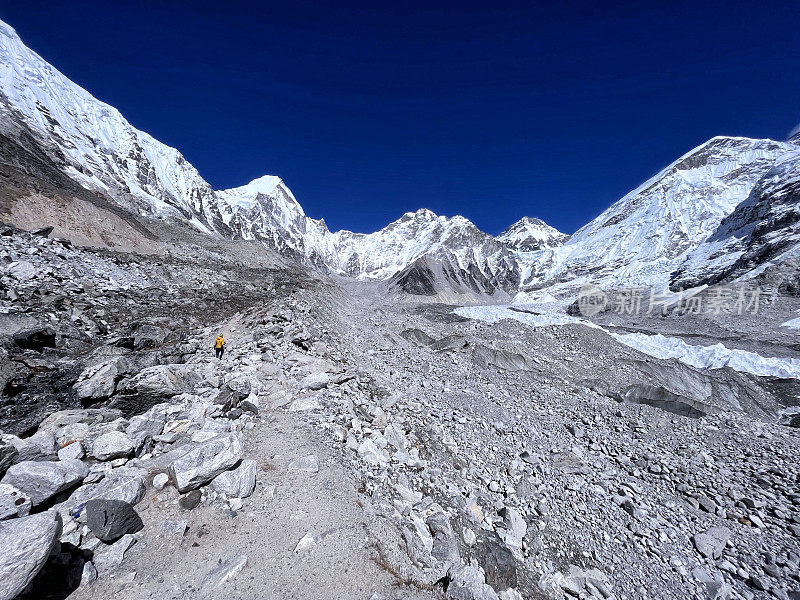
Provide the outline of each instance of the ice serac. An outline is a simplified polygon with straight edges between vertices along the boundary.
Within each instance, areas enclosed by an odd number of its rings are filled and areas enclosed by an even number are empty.
[[[559,231],[538,218],[523,217],[496,238],[511,249],[528,252],[561,246],[568,240],[570,236]]]
[[[795,145],[776,141],[733,137],[715,137],[686,154],[614,204],[598,217],[574,234],[566,244],[551,251],[535,253],[523,258],[523,284],[594,281],[605,287],[668,286],[672,273],[679,269],[690,253],[715,232],[724,218],[730,214],[745,200],[762,177],[778,162],[797,150]]]

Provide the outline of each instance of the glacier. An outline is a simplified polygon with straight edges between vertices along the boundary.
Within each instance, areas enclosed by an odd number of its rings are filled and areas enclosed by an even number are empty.
[[[659,334],[629,333],[619,333],[586,320],[566,314],[562,304],[545,302],[516,308],[506,305],[496,305],[461,307],[453,311],[460,316],[493,324],[505,319],[512,319],[534,327],[562,326],[576,324],[601,330],[623,344],[652,357],[663,359],[673,359],[696,368],[705,369],[716,369],[728,367],[736,371],[759,376],[770,376],[782,378],[800,379],[800,359],[793,358],[765,357],[750,351],[728,348],[721,343],[708,346],[692,345],[677,337]]]

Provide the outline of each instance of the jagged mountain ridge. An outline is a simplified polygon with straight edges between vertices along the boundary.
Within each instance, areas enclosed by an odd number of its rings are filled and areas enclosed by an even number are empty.
[[[734,273],[712,268],[706,277],[698,249],[713,236],[724,219],[736,210],[770,169],[797,150],[796,144],[720,136],[698,146],[611,206],[570,238],[537,219],[523,218],[494,239],[463,217],[442,217],[424,209],[406,214],[376,233],[330,232],[324,221],[310,218],[281,178],[267,175],[238,188],[215,191],[180,153],[131,126],[117,110],[90,95],[25,46],[12,28],[0,21],[0,134],[18,144],[32,146],[75,183],[130,212],[157,218],[182,220],[208,235],[258,241],[289,256],[348,278],[385,280],[404,292],[404,282],[434,281],[434,286],[451,286],[468,293],[491,294],[547,286],[572,285],[591,280],[607,287],[674,284],[694,261],[693,283]],[[756,253],[747,262],[740,262],[737,273],[747,266],[757,268],[762,253]],[[737,247],[729,252],[744,254],[747,250]],[[745,247],[752,239],[739,236]],[[797,141],[800,127],[790,134]]]
[[[524,257],[523,285],[566,284],[578,285],[590,281],[598,282],[605,287],[669,286],[672,274],[679,269],[691,252],[712,235],[725,217],[731,214],[775,164],[797,152],[797,147],[790,143],[735,137],[715,137],[687,153],[618,201],[572,236],[563,246],[550,251],[530,253]]]
[[[463,217],[441,217],[425,209],[407,214],[376,233],[362,234],[346,231],[330,232],[323,220],[309,219],[287,185],[276,176],[264,176],[238,188],[215,191],[179,152],[131,126],[116,109],[94,98],[25,46],[12,28],[0,21],[0,107],[2,134],[15,138],[29,133],[46,155],[80,186],[106,196],[127,210],[154,217],[180,219],[209,234],[233,238],[256,239],[281,252],[349,277],[386,279],[425,256],[448,263],[450,269],[463,270],[463,279],[493,281],[507,285],[517,285],[516,264],[512,251]]]

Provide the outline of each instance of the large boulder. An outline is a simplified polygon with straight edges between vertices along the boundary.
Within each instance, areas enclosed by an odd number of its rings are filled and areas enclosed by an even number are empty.
[[[47,418],[42,421],[39,427],[39,431],[56,431],[68,425],[78,423],[82,423],[90,425],[96,425],[102,423],[108,423],[119,419],[122,415],[121,411],[107,408],[79,408],[77,409],[65,409],[51,413]]]
[[[135,447],[133,442],[128,435],[119,431],[110,431],[101,435],[93,441],[91,449],[91,455],[101,461],[110,460],[117,458],[128,457],[133,453]]]
[[[143,521],[130,503],[119,500],[95,499],[87,502],[85,508],[88,527],[97,538],[108,543],[115,541],[124,535],[135,533],[143,529]]]
[[[10,276],[19,281],[27,281],[36,277],[39,271],[34,264],[28,261],[21,260],[12,262],[6,269],[6,271]]]
[[[299,381],[298,385],[301,389],[318,390],[325,388],[330,384],[330,376],[324,372],[314,372],[304,377]]]
[[[114,392],[117,379],[120,375],[116,359],[88,367],[81,373],[73,387],[79,400],[99,400],[111,396]]]
[[[137,395],[149,398],[170,398],[179,394],[190,393],[194,390],[208,377],[212,375],[209,365],[194,364],[177,364],[157,365],[146,368],[130,379],[125,381],[118,386],[118,392],[124,395]]]
[[[99,575],[106,575],[112,572],[120,566],[124,559],[125,554],[137,541],[135,534],[127,534],[122,536],[119,540],[110,545],[105,551],[97,552],[93,558],[93,562]]]
[[[692,539],[697,550],[704,557],[717,560],[721,557],[722,552],[731,536],[731,532],[728,528],[721,526],[712,527],[705,531],[694,535]]]
[[[499,600],[495,590],[485,582],[484,574],[479,567],[473,566],[456,566],[450,574],[451,581],[448,587],[447,596],[459,600]]]
[[[12,445],[17,451],[17,455],[13,462],[31,461],[34,460],[47,460],[55,457],[58,449],[58,445],[55,437],[51,431],[46,431],[40,430],[34,435],[24,439],[18,437],[13,435],[7,435],[3,436],[3,441]]]
[[[256,479],[257,463],[253,460],[243,460],[237,468],[229,471],[226,471],[219,475],[212,481],[211,486],[214,490],[231,498],[244,498],[251,495],[255,487]]]
[[[234,434],[226,434],[217,436],[194,447],[171,463],[169,467],[169,474],[179,492],[183,493],[199,487],[209,482],[223,472],[232,468],[241,460],[243,451],[241,440]]]
[[[0,522],[0,595],[0,600],[13,600],[26,588],[43,567],[61,534],[62,522],[58,513],[51,511],[39,514]]]
[[[39,506],[57,494],[72,487],[82,481],[88,474],[88,468],[83,462],[73,459],[68,459],[63,461],[53,462],[41,462],[27,461],[16,464],[9,468],[2,480],[2,483],[14,486],[20,490],[31,499],[33,506]]]
[[[133,439],[143,435],[150,437],[161,434],[164,428],[166,421],[166,415],[162,412],[152,409],[145,414],[135,416],[130,419],[129,424],[125,431],[126,434]]]

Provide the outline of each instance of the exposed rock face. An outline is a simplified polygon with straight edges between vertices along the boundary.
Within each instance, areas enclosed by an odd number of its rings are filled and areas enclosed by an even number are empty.
[[[22,154],[59,189],[71,188],[81,201],[118,218],[135,238],[153,238],[153,232],[131,222],[130,214],[142,214],[187,224],[201,232],[233,239],[256,240],[292,259],[347,278],[391,280],[391,289],[414,295],[513,295],[521,286],[536,286],[588,276],[605,286],[679,284],[669,274],[680,270],[680,281],[701,279],[688,255],[713,234],[721,221],[743,201],[766,172],[798,151],[795,143],[719,136],[697,147],[639,186],[570,238],[537,219],[524,217],[495,239],[461,216],[443,217],[424,209],[407,213],[377,232],[364,234],[347,231],[330,232],[324,221],[309,218],[281,178],[266,175],[234,189],[214,190],[175,148],[170,148],[131,126],[118,111],[92,97],[27,48],[12,29],[3,23],[0,99],[3,121],[0,140],[8,146],[16,170],[27,171],[17,158]],[[751,269],[765,263],[768,254],[779,256],[783,245],[770,237],[744,258],[732,246],[725,250],[741,270]],[[169,333],[149,323],[133,336],[136,349],[159,346]],[[9,267],[9,275],[22,282],[33,277],[32,263],[22,260]],[[79,387],[80,394],[102,394],[109,388],[105,385]],[[105,234],[102,242],[114,244],[113,235]],[[6,215],[20,214],[12,207],[7,207]],[[724,276],[716,266],[712,276]],[[711,253],[720,248],[715,240]]]
[[[715,137],[691,151],[615,203],[598,217],[575,233],[563,247],[553,251],[543,251],[527,257],[522,284],[540,284],[586,276],[603,287],[667,286],[670,282],[670,274],[683,266],[692,251],[713,235],[724,218],[746,199],[757,184],[776,164],[797,152],[796,145],[776,141],[729,137]]]
[[[687,288],[702,284],[711,284],[741,276],[765,264],[780,263],[800,256],[800,148],[795,152],[776,164],[761,177],[745,199],[722,221],[714,232],[690,254],[687,260],[673,276],[672,286],[676,288]],[[787,277],[786,282],[793,291],[797,285],[797,278]]]

